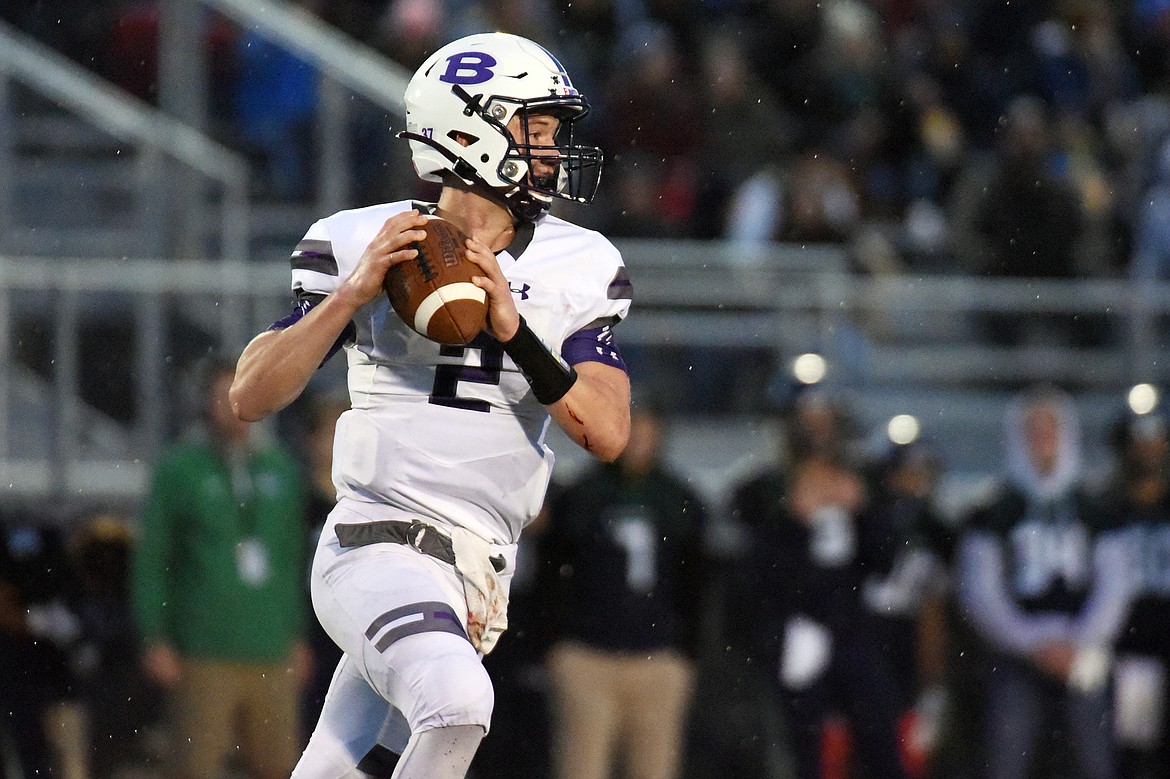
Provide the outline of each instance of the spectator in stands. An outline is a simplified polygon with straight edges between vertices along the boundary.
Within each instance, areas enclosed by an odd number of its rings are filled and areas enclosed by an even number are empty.
[[[971,128],[974,145],[982,149],[991,149],[996,143],[1001,132],[1000,119],[1019,95],[1037,95],[1037,76],[1032,43],[1037,25],[1045,20],[1052,3],[990,3],[975,5],[956,2],[952,8],[959,11],[963,18],[962,28],[968,40],[970,57],[958,63],[971,71],[967,75],[958,77],[958,82],[974,88],[975,95],[966,100],[976,102],[981,112],[965,116]],[[958,100],[963,101],[962,96],[951,94]]]
[[[754,557],[744,598],[756,589],[766,599],[754,616],[765,632],[762,642],[778,660],[779,694],[794,753],[796,775],[804,779],[847,776],[853,759],[866,774],[894,779],[909,776],[898,749],[898,701],[889,659],[881,650],[872,614],[861,600],[863,573],[859,556],[858,519],[868,500],[866,487],[850,449],[849,418],[842,404],[818,386],[799,390],[787,416],[787,466],[781,477],[782,495],[778,501],[757,504],[756,509],[763,512],[749,543]]]
[[[1076,241],[1082,227],[1079,202],[1067,182],[1052,173],[1053,150],[1050,124],[1046,106],[1036,98],[1028,96],[1015,100],[1005,114],[996,156],[981,185],[982,189],[971,214],[973,250],[981,252],[979,257],[970,261],[968,267],[975,273],[1012,278],[1070,278],[1076,275],[1075,255]]]
[[[806,111],[813,116],[818,139],[835,158],[848,163],[856,183],[861,214],[866,219],[884,220],[896,217],[904,206],[905,192],[903,162],[912,127],[906,109],[905,95],[892,67],[893,61],[878,15],[869,3],[846,0],[825,5],[823,35],[818,44],[811,99]]]
[[[816,0],[768,0],[760,11],[750,18],[747,45],[753,67],[758,77],[771,91],[777,103],[800,121],[796,142],[799,147],[804,148],[817,137],[811,126],[806,110],[806,99],[810,99],[811,85],[807,75],[814,70],[814,56],[818,41],[823,37],[824,21],[824,5]]]
[[[426,58],[447,40],[446,28],[448,20],[444,4],[423,0],[398,0],[387,5],[372,34],[370,43],[377,49],[398,64],[412,72],[422,65]]]
[[[1037,27],[1033,34],[1033,44],[1039,59],[1041,94],[1059,112],[1070,112],[1086,117],[1101,117],[1111,102],[1133,99],[1140,94],[1140,75],[1134,62],[1127,52],[1118,7],[1107,3],[1082,2],[1058,5],[1057,13]]]
[[[159,30],[158,7],[156,3],[142,2],[126,6],[112,22],[108,47],[108,76],[115,84],[138,98],[157,103],[158,77],[158,38]]]
[[[973,163],[956,193],[955,245],[961,265],[975,274],[1006,278],[1075,278],[1079,272],[1077,252],[1086,227],[1080,200],[1067,180],[1053,172],[1052,132],[1046,106],[1034,96],[1024,96],[1013,101],[1005,115],[996,154],[989,166]],[[987,320],[988,335],[998,344],[1013,345],[1049,340],[1054,336],[1074,343],[1082,339],[1070,317],[1049,318],[1010,315],[994,315]]]
[[[262,191],[278,199],[307,199],[313,194],[316,177],[314,149],[314,137],[318,74],[314,66],[289,49],[271,40],[260,29],[246,29],[239,37],[236,53],[238,68],[233,109],[240,141],[258,158]]]
[[[1118,640],[1115,674],[1115,718],[1122,775],[1134,779],[1167,779],[1170,775],[1170,633],[1166,632],[1170,621],[1170,434],[1164,409],[1158,408],[1140,415],[1127,410],[1114,425],[1110,441],[1117,461],[1106,510],[1129,528],[1135,561],[1135,597],[1127,624]]]
[[[793,144],[795,120],[778,107],[764,85],[754,74],[738,36],[730,32],[713,32],[705,41],[703,49],[701,82],[705,90],[704,104],[710,108],[703,120],[701,145],[698,157],[701,168],[699,212],[713,216],[691,230],[694,238],[715,238],[727,233],[729,204],[736,192],[759,181],[761,172],[778,167]],[[753,234],[771,238],[772,230],[755,228]],[[749,229],[746,225],[734,231],[741,235]],[[769,224],[776,216],[768,214]]]
[[[456,0],[454,13],[449,14],[447,28],[444,34],[447,40],[489,30],[511,33],[535,41],[541,45],[549,45],[561,25],[557,16],[553,13],[550,0]]]
[[[1137,281],[1160,282],[1170,281],[1170,139],[1161,145],[1154,171],[1153,180],[1145,194],[1144,202],[1139,211],[1133,256],[1129,266],[1129,277]]]
[[[1170,78],[1170,5],[1164,0],[1135,0],[1129,19],[1127,33],[1130,40],[1130,48],[1142,74],[1143,81],[1151,91],[1162,91]]]
[[[106,44],[104,74],[115,84],[138,98],[157,104],[159,84],[159,3],[154,0],[123,3],[112,19]],[[207,50],[209,119],[214,129],[220,129],[217,119],[230,113],[230,91],[236,68],[234,48],[236,44],[235,28],[221,15],[209,12],[206,17],[205,36]]]
[[[959,547],[957,577],[964,610],[991,651],[985,679],[987,699],[983,776],[993,779],[1030,776],[1044,734],[1052,732],[1049,717],[1057,717],[1068,737],[1065,751],[1072,764],[1059,774],[1105,779],[1116,775],[1109,703],[1109,654],[1123,624],[1130,594],[1128,549],[1117,522],[1090,499],[1082,479],[1078,417],[1069,396],[1053,387],[1037,387],[1015,398],[1005,414],[1005,479],[994,497],[974,512]]]
[[[667,165],[657,156],[627,151],[623,156],[621,168],[615,175],[616,182],[610,186],[614,196],[605,232],[615,237],[644,237],[653,235],[662,238],[683,238],[684,228],[669,217],[662,208],[662,200],[669,170]]]
[[[1158,184],[1163,174],[1161,161],[1164,142],[1170,129],[1170,103],[1161,95],[1151,94],[1129,101],[1116,101],[1110,104],[1102,120],[1102,139],[1107,157],[1110,161],[1108,170],[1118,222],[1118,249],[1125,272],[1132,273],[1142,222],[1150,188]]]
[[[624,6],[611,0],[553,0],[555,17],[562,21],[556,35],[556,50],[564,55],[560,58],[574,78],[574,83],[580,92],[590,96],[591,103],[598,116],[603,116],[608,112],[603,100],[603,79],[610,66],[623,21]]]
[[[561,616],[548,658],[555,718],[554,762],[557,779],[603,779],[619,764],[623,775],[650,779],[671,779],[681,775],[693,689],[704,562],[704,511],[698,494],[669,470],[663,458],[666,433],[660,415],[645,397],[633,403],[629,445],[615,463],[594,467],[560,494],[549,511],[551,568],[560,572],[559,592],[551,613]]]
[[[411,198],[426,201],[436,200],[440,185],[421,181],[413,172],[409,147],[387,130],[402,122],[383,106],[360,100],[350,104],[350,147],[361,151],[353,157],[353,203],[363,205]],[[430,0],[399,0],[385,6],[378,20],[362,36],[374,49],[409,71],[415,71],[428,56],[447,40],[448,13],[444,4]]]
[[[172,694],[175,707],[175,769],[171,776],[190,778],[218,775],[231,756],[242,760],[244,768],[256,779],[288,777],[304,743],[298,728],[298,692],[309,671],[309,652],[303,643],[305,596],[304,484],[299,470],[289,454],[236,417],[226,401],[235,366],[218,358],[211,358],[198,369],[199,426],[165,453],[154,468],[142,518],[142,533],[133,564],[134,607],[143,646],[143,665],[150,678]]]
[[[673,234],[686,237],[693,226],[698,190],[698,168],[696,159],[701,138],[702,119],[697,98],[699,93],[685,67],[676,41],[668,28],[644,22],[627,29],[618,44],[618,61],[612,63],[603,97],[607,112],[600,117],[605,123],[607,141],[601,142],[620,177],[631,158],[660,160],[655,173],[656,216],[670,226]]]
[[[782,241],[801,243],[844,243],[856,228],[860,215],[860,195],[855,178],[847,165],[821,150],[806,153],[790,166],[778,237]]]
[[[954,110],[945,102],[940,84],[935,78],[923,72],[916,72],[907,76],[905,86],[907,104],[906,113],[914,138],[905,154],[904,167],[906,208],[900,219],[900,232],[897,236],[898,248],[909,269],[939,273],[953,270],[950,228],[945,210],[952,189],[965,163],[969,149],[965,130]]]

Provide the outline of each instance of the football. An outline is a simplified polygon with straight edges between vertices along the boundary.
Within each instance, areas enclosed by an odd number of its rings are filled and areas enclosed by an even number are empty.
[[[482,273],[478,266],[466,259],[465,234],[450,221],[431,215],[425,227],[426,239],[411,244],[419,253],[414,259],[394,265],[388,272],[383,286],[394,310],[403,321],[416,332],[438,343],[461,345],[473,340],[486,326],[486,293],[471,282],[471,278]]]

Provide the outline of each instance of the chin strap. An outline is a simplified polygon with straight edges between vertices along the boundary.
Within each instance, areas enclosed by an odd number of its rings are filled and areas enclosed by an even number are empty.
[[[451,163],[451,172],[468,184],[476,187],[482,192],[504,206],[518,221],[531,222],[537,220],[550,206],[537,198],[525,195],[524,186],[517,184],[518,194],[513,196],[502,195],[479,175],[471,164],[454,154],[432,139],[417,133],[401,131],[396,134],[397,137],[426,144],[439,152]]]
[[[486,187],[487,185],[468,162],[457,156],[432,139],[422,135],[404,130],[397,133],[396,137],[422,143],[431,147],[444,156],[451,164],[453,173],[469,183],[478,183]]]

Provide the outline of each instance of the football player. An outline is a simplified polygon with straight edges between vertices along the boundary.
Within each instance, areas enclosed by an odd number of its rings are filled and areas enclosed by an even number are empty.
[[[1117,461],[1106,508],[1127,526],[1130,537],[1134,592],[1129,615],[1117,645],[1113,684],[1114,730],[1117,736],[1121,775],[1151,779],[1170,779],[1170,726],[1167,721],[1167,703],[1170,699],[1170,638],[1165,627],[1170,624],[1170,425],[1162,407],[1141,415],[1128,410],[1115,421],[1109,438]]]
[[[958,548],[956,577],[960,606],[989,651],[982,679],[986,698],[983,720],[984,777],[1029,777],[1038,766],[1037,753],[1045,733],[1057,728],[1067,734],[1067,746],[1058,757],[1069,762],[1066,774],[1091,779],[1116,778],[1109,700],[1110,649],[1124,625],[1130,597],[1130,561],[1126,537],[1116,517],[1105,511],[1089,490],[1082,466],[1079,417],[1071,397],[1053,386],[1024,389],[1010,404],[1004,419],[1004,478],[997,490],[971,514]]]
[[[629,381],[610,329],[627,314],[631,290],[619,253],[604,237],[547,214],[554,197],[586,203],[594,197],[602,160],[600,149],[573,144],[572,129],[589,109],[562,66],[546,49],[521,37],[491,32],[447,43],[424,62],[407,85],[407,138],[418,176],[444,185],[437,203],[397,202],[337,213],[314,223],[291,257],[295,310],[247,345],[230,398],[238,416],[259,420],[298,397],[317,367],[342,345],[347,353],[352,407],[338,421],[333,474],[339,497],[317,547],[311,580],[314,608],[324,628],[344,651],[316,728],[294,774],[297,779],[351,777],[362,756],[378,744],[402,754],[393,777],[462,778],[489,724],[494,690],[481,661],[506,626],[506,598],[519,535],[541,506],[554,458],[544,442],[550,416],[572,440],[603,461],[622,452],[629,432]],[[483,272],[474,281],[488,296],[488,327],[469,346],[441,346],[414,333],[392,312],[382,287],[387,268],[414,258],[427,213],[447,218],[468,234],[467,255]]]

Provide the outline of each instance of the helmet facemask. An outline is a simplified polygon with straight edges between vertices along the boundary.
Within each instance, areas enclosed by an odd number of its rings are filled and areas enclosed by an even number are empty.
[[[507,140],[508,148],[496,171],[500,179],[514,185],[516,189],[503,196],[509,207],[522,219],[532,220],[550,207],[552,197],[584,204],[590,203],[597,194],[603,162],[603,154],[599,148],[575,144],[574,139],[574,124],[588,113],[589,107],[584,97],[555,97],[526,100],[492,96],[484,106],[479,105],[479,96],[472,96],[456,84],[452,91]],[[534,115],[549,115],[559,120],[551,146],[530,143],[529,119]],[[513,116],[519,120],[519,133],[513,134],[507,126]],[[552,172],[537,177],[537,163],[543,163],[542,167],[553,166]]]

